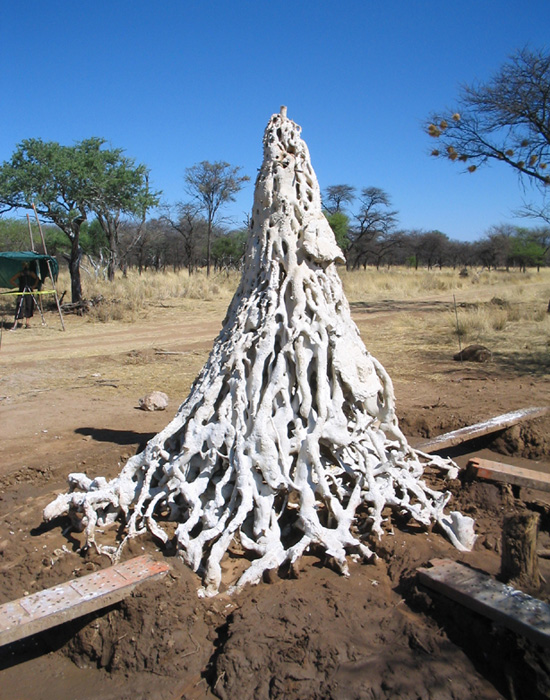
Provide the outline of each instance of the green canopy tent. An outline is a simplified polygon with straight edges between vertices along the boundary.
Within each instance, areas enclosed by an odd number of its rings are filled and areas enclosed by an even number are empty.
[[[10,289],[17,285],[11,284],[11,279],[22,270],[24,263],[28,263],[30,268],[39,278],[41,286],[47,277],[53,277],[52,282],[53,284],[57,279],[59,267],[57,261],[53,256],[39,254],[31,251],[23,252],[0,252],[0,288],[6,288]]]
[[[33,296],[44,294],[54,294],[61,322],[62,329],[65,330],[61,309],[55,286],[55,282],[58,276],[59,268],[57,260],[51,256],[37,253],[33,251],[15,251],[11,252],[0,252],[0,288],[12,289],[19,285],[13,283],[12,280],[23,268],[24,264],[28,264],[29,268],[37,275],[39,282],[37,290],[32,291]],[[44,282],[49,276],[53,289],[42,291],[42,286]],[[4,292],[1,294],[13,294],[17,295],[17,292]],[[29,291],[22,294],[29,294],[32,292]]]

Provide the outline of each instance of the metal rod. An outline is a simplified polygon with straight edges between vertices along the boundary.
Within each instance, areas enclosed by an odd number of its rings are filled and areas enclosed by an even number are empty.
[[[460,361],[462,361],[462,357],[461,353],[462,351],[460,335],[458,316],[457,309],[456,298],[454,294],[453,293],[454,306],[456,322],[457,334],[458,341],[459,345]]]

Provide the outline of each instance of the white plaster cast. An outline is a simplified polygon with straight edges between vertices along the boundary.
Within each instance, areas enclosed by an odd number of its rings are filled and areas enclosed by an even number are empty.
[[[335,265],[343,257],[322,211],[319,187],[300,130],[283,109],[269,120],[264,137],[264,160],[256,182],[251,231],[242,279],[208,360],[174,419],[110,481],[70,475],[70,492],[59,496],[43,513],[46,520],[67,513],[82,521],[88,543],[116,558],[125,541],[148,530],[164,542],[168,539],[162,522],[177,521],[175,537],[180,556],[195,570],[202,572],[205,595],[216,594],[222,581],[221,560],[234,538],[257,556],[235,586],[259,582],[265,570],[296,561],[310,545],[319,545],[347,574],[347,555],[374,556],[356,526],[356,511],[367,513],[371,532],[382,537],[383,510],[388,505],[426,525],[437,521],[459,549],[473,546],[473,520],[443,511],[450,495],[432,490],[422,481],[423,463],[433,458],[413,452],[398,426],[392,382],[381,364],[366,350],[350,312]],[[121,517],[128,533],[118,550],[96,543],[96,529]],[[453,468],[440,460],[439,467]]]

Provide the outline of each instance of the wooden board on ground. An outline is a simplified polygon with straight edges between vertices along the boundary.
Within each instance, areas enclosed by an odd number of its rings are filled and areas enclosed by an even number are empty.
[[[123,599],[140,583],[160,577],[167,573],[169,565],[163,562],[154,561],[149,555],[143,555],[122,563],[4,604],[0,606],[0,645],[4,645],[50,628],[115,603]]]
[[[550,492],[550,475],[534,470],[519,467],[481,458],[471,458],[466,466],[468,471],[473,477],[501,482],[524,487]]]
[[[512,426],[520,422],[542,416],[548,412],[548,407],[532,407],[515,411],[494,417],[486,421],[462,428],[424,441],[417,445],[417,449],[426,453],[434,453],[462,443]]]
[[[431,560],[432,568],[421,568],[417,569],[420,582],[427,587],[443,594],[470,609],[482,614],[496,622],[530,639],[541,646],[550,647],[550,605],[526,594],[510,586],[498,582],[488,575],[475,570],[463,564],[446,559]]]

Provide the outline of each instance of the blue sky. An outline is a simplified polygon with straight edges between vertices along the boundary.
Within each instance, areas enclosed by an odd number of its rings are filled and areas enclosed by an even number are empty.
[[[184,169],[202,160],[225,160],[253,178],[226,212],[239,226],[252,206],[253,182],[262,158],[261,136],[269,118],[283,104],[288,105],[288,116],[301,125],[321,187],[345,183],[360,188],[373,185],[387,190],[398,213],[402,228],[437,229],[458,240],[477,240],[493,223],[526,223],[512,217],[524,200],[540,201],[538,190],[522,189],[515,174],[502,165],[464,175],[456,165],[429,157],[433,143],[421,128],[430,112],[452,106],[460,84],[488,79],[516,49],[523,47],[550,49],[550,0],[465,0],[450,2],[419,0],[275,0],[133,0],[57,1],[5,0],[0,18],[0,161],[8,160],[21,139],[35,137],[67,144],[98,135],[151,169],[151,181],[169,203],[184,199]]]

